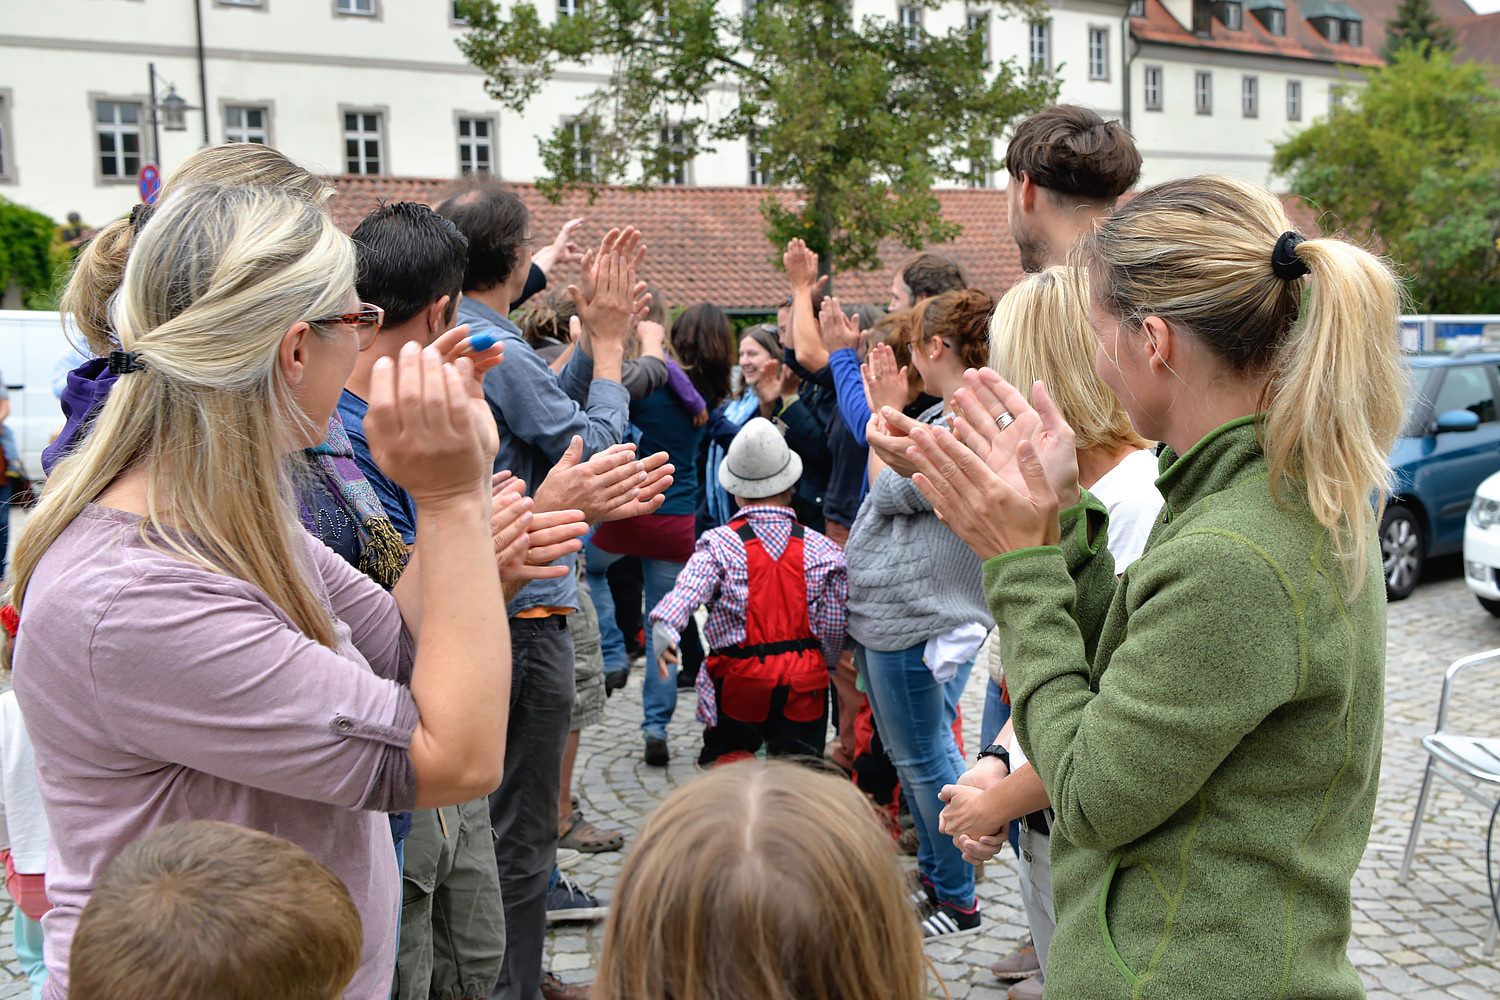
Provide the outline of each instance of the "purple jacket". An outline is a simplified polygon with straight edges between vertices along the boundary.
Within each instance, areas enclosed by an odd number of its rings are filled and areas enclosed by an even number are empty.
[[[54,466],[65,457],[86,434],[87,428],[107,397],[118,376],[109,372],[107,359],[95,358],[85,362],[67,374],[67,385],[61,397],[61,403],[66,422],[64,427],[55,440],[42,453],[43,473],[50,474]]]

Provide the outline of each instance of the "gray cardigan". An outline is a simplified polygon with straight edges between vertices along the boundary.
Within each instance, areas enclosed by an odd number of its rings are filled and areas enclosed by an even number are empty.
[[[910,481],[887,467],[877,476],[859,510],[846,547],[849,586],[848,633],[863,646],[880,651],[892,651],[912,647],[964,623],[977,622],[988,628],[994,624],[982,590],[980,559],[935,515],[931,505]],[[942,416],[941,403],[925,411],[919,419],[933,424]]]

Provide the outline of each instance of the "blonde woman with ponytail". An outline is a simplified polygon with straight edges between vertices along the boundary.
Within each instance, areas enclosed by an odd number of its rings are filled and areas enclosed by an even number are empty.
[[[48,873],[52,909],[44,923],[50,1000],[66,997],[69,941],[94,882],[117,851],[159,824],[216,818],[272,832],[302,846],[338,873],[359,909],[365,931],[361,965],[347,997],[385,1000],[393,967],[399,887],[386,811],[460,803],[492,790],[501,775],[509,688],[509,640],[491,536],[489,472],[497,437],[487,409],[469,388],[470,361],[445,366],[435,351],[409,344],[396,362],[377,361],[365,427],[376,461],[421,505],[417,533],[423,561],[389,594],[300,529],[286,459],[321,439],[359,347],[362,308],[355,295],[353,246],[315,206],[266,188],[192,186],[170,194],[138,234],[108,316],[119,343],[108,360],[120,377],[84,443],[57,466],[17,545],[12,598],[23,620],[16,640],[14,686],[37,751],[38,777],[58,851]]]
[[[1056,809],[1051,851],[1057,923],[1046,970],[1046,995],[1076,999],[1184,996],[1356,1000],[1365,990],[1347,955],[1351,880],[1368,841],[1380,768],[1386,605],[1375,528],[1386,483],[1386,458],[1405,411],[1398,341],[1399,285],[1387,265],[1358,246],[1295,234],[1275,196],[1243,182],[1207,177],[1168,182],[1144,192],[1099,225],[1074,252],[1090,276],[1090,318],[1101,339],[1095,366],[1143,436],[1163,441],[1158,484],[1166,503],[1140,558],[1116,581],[1103,505],[1080,487],[1073,433],[1039,382],[1034,405],[993,372],[970,373],[955,431],[912,428],[917,481],[946,522],[983,558],[986,592],[999,629],[1016,733]]]

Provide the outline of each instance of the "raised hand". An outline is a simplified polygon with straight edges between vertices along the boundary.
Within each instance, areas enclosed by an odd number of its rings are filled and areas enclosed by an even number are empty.
[[[788,242],[783,258],[783,262],[786,273],[795,293],[802,290],[815,292],[825,286],[829,276],[818,276],[818,256],[807,247],[801,238],[794,238]]]
[[[406,489],[418,504],[443,502],[472,495],[489,477],[498,437],[492,416],[484,406],[482,416],[470,403],[471,363],[465,358],[454,364],[444,364],[437,350],[407,343],[396,359],[378,358],[371,372],[370,406],[364,423],[373,461],[395,482]]]
[[[843,348],[850,348],[858,351],[861,345],[867,340],[868,332],[860,330],[858,318],[849,316],[844,313],[837,299],[831,296],[824,299],[818,317],[821,340],[826,351],[830,353]]]
[[[880,413],[885,407],[900,412],[907,405],[909,397],[908,371],[906,366],[897,367],[894,352],[889,345],[881,343],[872,348],[861,370],[868,402],[872,413]]]
[[[1022,393],[989,368],[965,372],[965,386],[955,393],[954,404],[960,418],[954,422],[954,433],[965,444],[986,460],[991,468],[1018,488],[1022,485],[1015,462],[1015,449],[1022,440],[1031,440],[1039,455],[1050,482],[1064,508],[1077,502],[1079,496],[1076,437],[1039,380],[1033,387],[1034,409]]]
[[[572,239],[574,234],[583,224],[585,220],[581,217],[568,220],[561,228],[551,244],[535,252],[532,258],[533,263],[550,277],[557,265],[580,262],[583,258],[583,253]]]
[[[578,286],[569,286],[568,290],[592,341],[622,343],[629,331],[631,322],[636,309],[636,299],[633,293],[636,283],[635,272],[626,257],[618,252],[612,251],[599,259],[592,296],[586,296]]]
[[[503,361],[504,345],[485,333],[471,338],[468,324],[462,324],[447,331],[432,341],[431,346],[438,351],[444,362],[453,363],[462,358],[468,358],[473,367],[473,376],[476,381],[481,381],[484,373],[499,365]]]

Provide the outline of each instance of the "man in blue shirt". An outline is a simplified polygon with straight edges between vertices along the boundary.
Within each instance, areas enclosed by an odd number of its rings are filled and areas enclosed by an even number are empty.
[[[530,217],[522,201],[496,181],[481,178],[437,207],[469,240],[469,254],[457,319],[469,325],[471,340],[504,342],[505,361],[484,375],[484,390],[500,432],[495,471],[509,470],[534,489],[561,458],[575,436],[582,439],[584,459],[621,441],[628,416],[629,394],[620,382],[623,347],[632,309],[630,272],[621,309],[618,280],[583,281],[589,294],[580,311],[586,332],[565,369],[554,375],[506,316],[525,286],[530,264]],[[494,997],[504,1000],[538,1000],[546,925],[546,898],[556,847],[561,768],[574,694],[574,653],[565,615],[577,610],[576,577],[569,575],[528,583],[510,602],[513,674],[504,777],[489,801],[506,918],[506,957]],[[621,267],[617,254],[593,260],[595,270]]]

